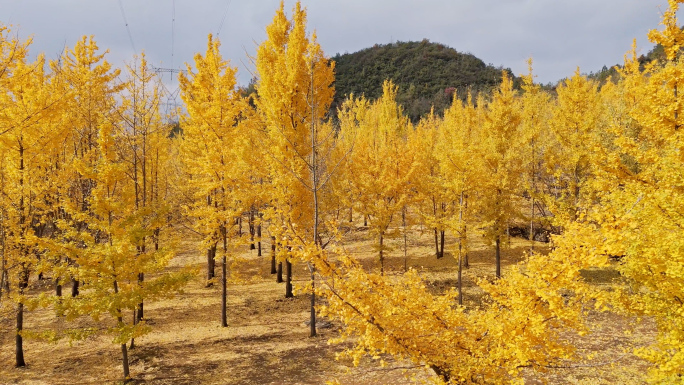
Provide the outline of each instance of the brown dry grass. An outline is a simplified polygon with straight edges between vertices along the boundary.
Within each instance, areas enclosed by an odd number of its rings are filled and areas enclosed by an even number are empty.
[[[240,263],[234,265],[233,274],[242,278],[229,286],[229,328],[221,328],[219,323],[220,295],[218,287],[206,288],[199,279],[188,286],[184,293],[172,299],[146,304],[146,317],[154,332],[136,340],[137,347],[130,354],[131,372],[138,384],[322,384],[336,378],[341,384],[407,384],[413,376],[419,381],[429,378],[429,372],[410,363],[389,361],[388,368],[381,368],[369,359],[354,369],[349,363],[335,360],[335,356],[345,346],[328,345],[327,340],[336,336],[336,325],[319,331],[319,337],[309,339],[307,326],[309,297],[304,294],[285,300],[283,284],[277,284],[270,273],[269,244],[264,244],[264,257],[257,257],[255,251],[240,249]],[[118,382],[121,376],[120,349],[107,337],[95,336],[71,345],[65,342],[51,344],[38,340],[25,340],[26,369],[13,368],[14,340],[12,333],[3,333],[0,337],[0,384],[101,384]],[[635,324],[630,320],[610,314],[595,314],[597,333],[581,338],[573,337],[581,355],[596,354],[594,358],[543,373],[527,373],[526,382],[532,384],[548,383],[557,384],[643,383],[645,363],[624,352],[629,348],[642,345],[653,338],[654,328],[650,323]],[[414,225],[410,234],[406,264],[419,270],[436,293],[456,285],[457,261],[449,254],[438,260],[434,257],[432,233]],[[465,306],[475,306],[480,303],[481,292],[475,284],[474,277],[493,277],[493,251],[473,236],[470,257],[471,267],[464,272]],[[346,248],[370,269],[377,265],[377,258],[371,250],[373,242],[364,228],[357,228],[345,237]],[[25,328],[34,330],[68,327],[49,310],[39,309],[26,313]],[[205,257],[194,250],[197,241],[186,235],[182,252],[172,261],[171,270],[190,265],[202,268]],[[384,267],[391,273],[404,271],[403,238],[389,241],[392,250]],[[526,240],[512,239],[510,248],[503,251],[503,265],[507,267],[523,259],[529,244]],[[294,265],[294,284],[305,284],[308,274],[303,265]],[[11,330],[13,320],[2,316],[0,330]],[[605,275],[595,274],[596,284],[611,284]],[[34,286],[34,291],[49,290],[49,281]],[[93,326],[92,320],[78,320],[77,326]],[[625,336],[626,330],[634,330],[634,337]],[[447,246],[456,241],[448,236]]]

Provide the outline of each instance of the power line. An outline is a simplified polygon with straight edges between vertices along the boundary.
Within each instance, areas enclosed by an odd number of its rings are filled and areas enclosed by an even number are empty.
[[[135,54],[137,54],[137,50],[136,50],[132,36],[127,19],[125,13],[122,2],[121,0],[118,0],[118,2],[120,9],[125,25],[131,45]]]
[[[227,4],[226,9],[223,16],[217,32],[217,37],[219,37],[224,23],[227,16],[228,12],[231,2],[231,0],[229,0]]]
[[[173,68],[174,66],[174,55],[175,35],[175,0],[173,0],[172,5],[172,18],[171,39],[171,63],[170,67]]]

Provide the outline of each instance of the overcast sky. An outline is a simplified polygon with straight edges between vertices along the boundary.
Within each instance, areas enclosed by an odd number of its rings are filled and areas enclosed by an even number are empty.
[[[647,53],[652,47],[646,37],[648,30],[659,27],[660,16],[667,6],[667,0],[337,0],[309,0],[302,2],[308,11],[308,29],[316,31],[324,51],[330,56],[339,53],[352,52],[380,43],[399,41],[419,41],[424,38],[447,45],[459,51],[471,53],[488,63],[511,68],[515,74],[527,73],[525,59],[532,56],[538,82],[553,82],[571,75],[578,65],[582,72],[598,71],[602,66],[620,63],[636,37],[640,53]],[[144,49],[150,63],[159,67],[179,67],[186,62],[192,63],[193,53],[205,51],[207,33],[220,33],[222,55],[238,68],[239,83],[247,84],[252,67],[247,56],[255,54],[257,44],[265,39],[265,26],[271,21],[280,0],[0,0],[0,22],[12,25],[22,38],[33,37],[32,53],[44,52],[48,58],[57,58],[65,45],[72,47],[81,35],[94,35],[101,49],[110,49],[108,60],[118,67]],[[289,16],[295,1],[289,0],[285,4]],[[130,32],[130,39],[124,20],[125,16]]]

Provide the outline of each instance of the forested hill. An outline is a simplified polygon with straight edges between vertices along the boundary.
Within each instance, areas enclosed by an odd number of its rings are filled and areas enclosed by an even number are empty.
[[[620,63],[610,67],[604,66],[600,71],[592,72],[587,75],[590,79],[598,81],[601,86],[607,81],[617,81],[618,77],[618,72],[616,67],[622,68],[624,64]],[[638,60],[642,69],[648,64],[655,62],[664,63],[666,58],[663,46],[657,43],[647,54],[638,56]],[[680,48],[679,53],[680,57],[684,52],[684,48]]]
[[[390,79],[399,87],[397,99],[414,122],[422,115],[430,111],[431,106],[435,105],[435,111],[439,113],[449,105],[454,91],[463,99],[470,88],[474,94],[483,91],[489,91],[501,82],[503,68],[486,65],[483,61],[471,54],[463,53],[439,43],[432,43],[425,39],[420,42],[400,42],[383,45],[376,44],[372,47],[353,53],[338,54],[332,58],[336,63],[336,94],[333,108],[340,106],[350,93],[359,96],[363,94],[368,98],[373,99],[381,96],[383,80]],[[510,69],[504,69],[510,74]]]

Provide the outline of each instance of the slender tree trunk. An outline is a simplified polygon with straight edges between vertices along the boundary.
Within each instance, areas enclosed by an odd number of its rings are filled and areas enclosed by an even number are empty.
[[[500,244],[500,236],[497,236],[496,241],[496,277],[499,278],[501,277],[501,265]]]
[[[254,213],[254,210],[250,210],[249,212],[248,219],[248,224],[250,235],[250,250],[252,250],[256,249],[254,237],[255,237]]]
[[[678,110],[679,109],[675,108],[674,113],[674,117],[675,126],[674,128],[676,132],[678,130],[680,126],[678,120]],[[678,87],[676,83],[674,85],[674,99],[677,100],[678,100]]]
[[[9,275],[7,270],[6,269],[2,271],[3,276],[2,285],[4,289],[5,293],[7,296],[10,294]]]
[[[130,375],[128,355],[127,348],[125,343],[121,344],[122,358],[123,373],[124,377],[124,382],[128,382],[131,378]],[[122,326],[123,324],[123,319],[121,315],[121,311],[119,309],[117,319],[119,325]],[[118,285],[116,279],[113,284],[114,286],[114,290],[115,294],[118,294]]]
[[[137,308],[133,310],[133,325],[137,325],[138,321],[137,312],[139,309],[138,310]],[[135,338],[131,338],[130,343],[129,350],[134,350],[135,348]]]
[[[310,309],[310,337],[314,337],[317,335],[316,328],[316,324],[315,301],[315,265],[311,264],[310,266],[311,280],[311,286]]]
[[[144,319],[144,301],[141,299],[140,303],[138,305],[136,322],[139,322]],[[138,281],[141,286],[144,281],[144,273],[140,272],[139,275]]]
[[[407,242],[406,221],[406,207],[405,205],[402,209],[402,225],[403,229],[404,247],[404,271],[407,272],[407,259],[408,261],[407,253]]]
[[[529,239],[531,243],[530,246],[530,253],[532,254],[534,251],[534,221],[535,209],[534,211],[535,205],[535,198],[533,197],[532,196],[531,211],[530,230]]]
[[[436,258],[439,259],[441,258],[438,239],[438,228],[434,226],[433,232],[434,230],[434,234],[435,254]],[[433,214],[436,221],[437,219],[437,205],[435,197],[433,195],[432,199],[433,207]]]
[[[459,305],[463,305],[462,280],[463,256],[462,254],[463,244],[466,235],[465,230],[465,225],[462,226],[463,231],[459,231],[458,258],[458,290],[459,300],[458,298]],[[459,210],[459,223],[463,224],[464,198],[463,191],[460,195]]]
[[[79,294],[79,280],[75,278],[72,278],[72,282],[71,295],[72,298],[78,296]]]
[[[440,243],[439,258],[442,258],[444,255],[445,235],[445,230],[441,230],[440,233]]]
[[[381,270],[381,276],[384,275],[384,253],[383,246],[384,236],[384,232],[381,232],[379,236],[379,246],[380,244],[379,252],[379,256],[381,267],[380,272]]]
[[[144,302],[141,298],[139,305],[138,303],[137,316],[136,323],[137,323],[144,319]],[[138,275],[138,284],[141,288],[142,287],[144,282],[144,274],[145,273],[141,272]],[[140,251],[143,255],[146,251],[145,242],[145,240],[144,236],[142,240],[143,244],[140,248]]]
[[[463,305],[462,281],[462,245],[460,239],[459,242],[459,247],[458,268],[458,298],[459,305]]]
[[[465,252],[463,267],[466,268],[466,269],[470,267],[469,264],[469,256],[467,252]],[[468,197],[465,193],[463,197],[464,205],[464,211],[467,212],[468,204]],[[464,220],[463,231],[463,239],[467,241],[467,224]]]
[[[286,283],[285,288],[286,290],[285,297],[288,298],[294,297],[292,290],[292,264],[289,260],[286,260]]]
[[[349,210],[349,222],[352,223],[353,221],[353,207],[350,207]]]
[[[257,252],[258,252],[257,256],[262,256],[262,241],[261,243],[262,237],[262,232],[261,217],[259,223],[256,228],[257,238]]]
[[[57,279],[55,283],[55,295],[59,297],[62,297],[62,286],[59,279]]]
[[[213,280],[215,277],[215,264],[216,242],[207,250],[207,280],[206,287],[210,287],[213,286]]]
[[[23,330],[23,322],[24,304],[21,302],[19,302],[17,307],[16,324],[16,332],[15,345],[16,343],[15,352],[15,367],[25,367],[26,365],[24,358],[23,345],[23,339],[21,334]]]
[[[222,327],[227,327],[227,288],[227,232],[226,225],[222,226],[223,244],[222,269],[222,275],[221,279],[222,291],[221,316]]]
[[[277,283],[281,283],[284,282],[283,277],[283,269],[282,262],[278,262],[277,268],[276,281]]]
[[[275,238],[273,235],[271,238],[271,274],[275,274],[277,273],[276,266],[276,249]]]
[[[124,383],[129,382],[130,380],[130,373],[128,356],[127,347],[125,343],[121,344],[122,358],[122,362],[124,379]]]
[[[530,254],[534,253],[534,229],[535,207],[536,181],[535,170],[535,141],[533,138],[532,143],[532,173],[531,177],[532,183],[532,197],[531,208],[530,231],[529,238],[531,242],[530,247]]]
[[[8,273],[6,267],[6,261],[4,255],[2,261],[3,265],[0,271],[0,302],[2,299],[4,294],[5,295],[9,295],[9,285],[8,278],[9,280]]]
[[[153,239],[154,243],[154,248],[155,252],[159,250],[159,245],[160,229],[158,228],[157,227],[154,231]]]
[[[363,226],[366,227],[368,226],[367,217],[367,215],[364,215],[363,217],[364,219]]]

